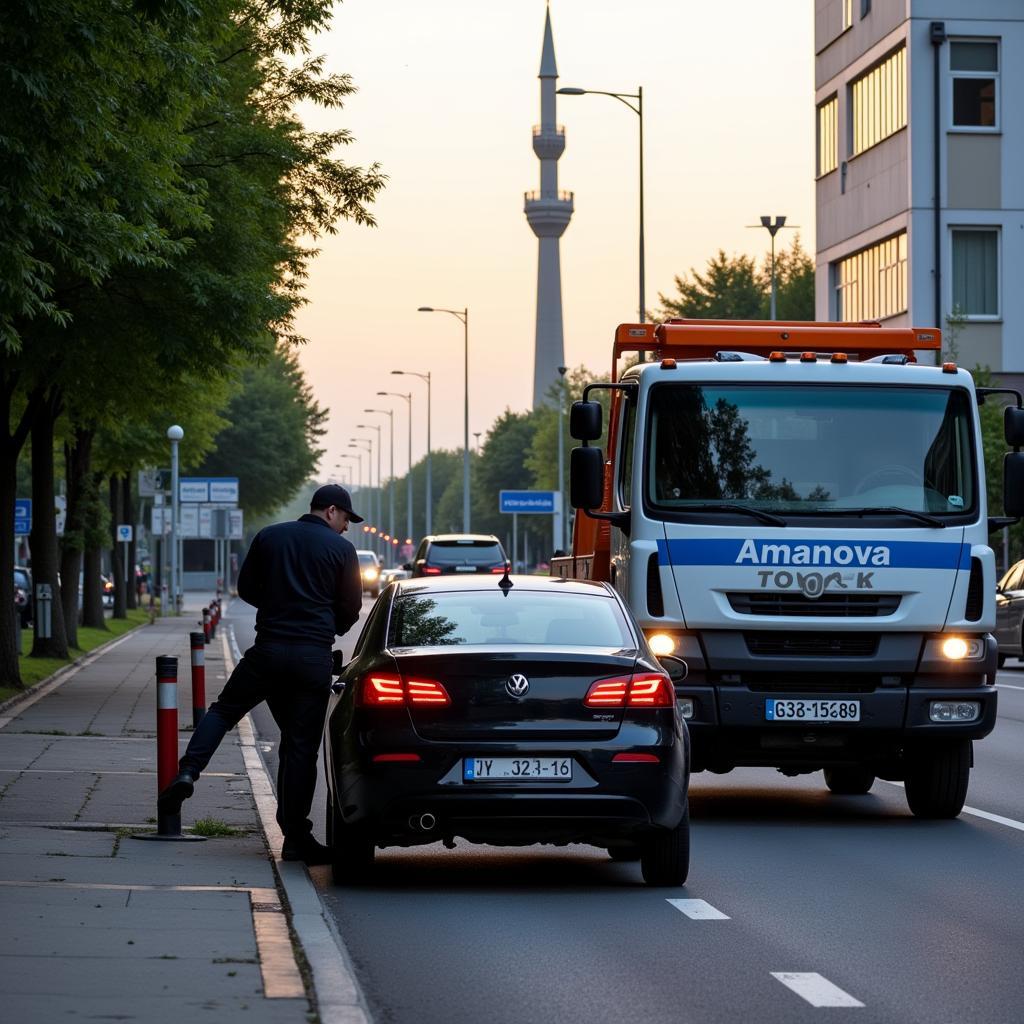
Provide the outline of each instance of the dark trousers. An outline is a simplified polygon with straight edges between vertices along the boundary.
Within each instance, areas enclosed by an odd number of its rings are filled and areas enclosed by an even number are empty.
[[[206,767],[226,733],[259,703],[266,701],[281,734],[277,788],[277,821],[286,839],[302,842],[310,836],[312,825],[309,816],[316,785],[317,761],[330,689],[332,657],[330,649],[322,646],[258,642],[243,655],[216,701],[211,705],[195,731],[180,762],[180,769],[189,771],[196,777]]]

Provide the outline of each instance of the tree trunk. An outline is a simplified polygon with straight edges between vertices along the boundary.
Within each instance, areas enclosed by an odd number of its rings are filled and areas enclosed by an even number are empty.
[[[26,409],[12,430],[11,423],[12,401],[19,382],[18,374],[6,368],[0,371],[0,420],[3,428],[0,432],[0,585],[13,588],[6,591],[7,597],[0,601],[0,686],[23,689],[18,656],[20,618],[13,601],[14,537],[14,508],[17,495],[17,463],[19,454],[27,438],[30,427],[31,408]]]
[[[122,511],[122,522],[133,525],[132,539],[128,546],[128,584],[126,590],[126,610],[135,610],[138,606],[137,579],[135,568],[137,561],[137,532],[135,518],[135,511],[132,497],[131,480],[132,473],[124,473],[121,479]]]
[[[62,410],[62,396],[56,387],[33,395],[35,409],[32,421],[32,448],[31,453],[33,516],[31,536],[33,588],[45,583],[50,586],[52,595],[50,638],[39,637],[40,619],[35,594],[31,595],[33,602],[34,634],[31,656],[67,659],[69,652],[58,579],[59,548],[56,530],[53,446],[55,422]]]
[[[67,509],[65,533],[61,559],[61,597],[69,647],[78,647],[77,629],[79,618],[79,578],[82,571],[82,554],[85,542],[86,522],[86,495],[93,438],[93,431],[78,427],[75,431],[71,442],[65,445],[65,454],[67,485]]]
[[[85,550],[83,560],[83,581],[82,622],[83,626],[98,629],[107,629],[103,606],[101,577],[102,561],[102,547],[98,544],[89,542]]]
[[[121,477],[116,473],[109,476],[109,499],[111,523],[110,527],[112,539],[111,568],[113,587],[113,608],[112,617],[116,619],[126,618],[126,560],[124,556],[125,544],[117,539],[117,527],[120,522],[121,504]]]

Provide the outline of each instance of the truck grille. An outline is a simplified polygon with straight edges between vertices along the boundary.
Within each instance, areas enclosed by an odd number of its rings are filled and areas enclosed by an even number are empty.
[[[876,653],[879,642],[879,634],[863,633],[834,634],[830,633],[748,632],[743,635],[749,652],[754,655],[806,656],[829,657],[870,657]]]
[[[730,605],[734,611],[740,614],[756,616],[843,617],[879,617],[893,615],[900,606],[901,594],[859,594],[827,593],[812,599],[800,593],[780,592],[735,592],[727,594]]]

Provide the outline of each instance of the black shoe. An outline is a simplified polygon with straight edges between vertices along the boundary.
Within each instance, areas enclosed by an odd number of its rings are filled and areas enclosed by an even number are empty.
[[[285,839],[282,849],[281,857],[282,861],[301,861],[310,866],[332,864],[332,850],[309,836],[301,841]]]
[[[193,795],[196,778],[189,770],[182,770],[158,796],[158,811],[162,814],[179,814],[183,801]]]

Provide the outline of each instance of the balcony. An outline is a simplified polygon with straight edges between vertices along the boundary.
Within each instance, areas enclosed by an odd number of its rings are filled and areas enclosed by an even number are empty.
[[[565,146],[565,127],[560,125],[550,128],[546,128],[540,124],[532,127],[533,143],[533,148],[536,156],[540,159],[558,159],[563,153]]]
[[[524,193],[524,210],[531,228],[538,237],[560,237],[570,221],[574,208],[572,191],[532,191]]]

